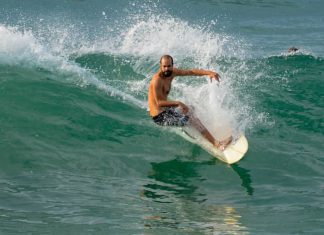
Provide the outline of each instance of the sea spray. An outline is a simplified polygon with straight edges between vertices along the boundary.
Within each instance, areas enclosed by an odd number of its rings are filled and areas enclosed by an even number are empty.
[[[171,54],[174,58],[175,67],[185,69],[198,68],[216,71],[221,75],[221,82],[217,87],[217,82],[209,83],[209,78],[194,77],[184,78],[177,77],[173,83],[173,90],[170,95],[169,99],[180,100],[194,107],[197,115],[210,130],[221,129],[224,131],[218,132],[213,131],[215,136],[222,138],[230,132],[244,132],[246,128],[253,127],[247,120],[253,113],[247,113],[249,103],[241,103],[235,90],[232,83],[233,73],[240,74],[240,80],[248,79],[242,71],[247,70],[245,63],[245,54],[244,45],[240,40],[228,35],[214,32],[205,27],[197,25],[193,25],[183,20],[171,16],[167,14],[153,15],[149,15],[144,19],[136,17],[131,20],[133,24],[124,30],[124,33],[119,40],[118,55],[132,56],[134,65],[133,67],[135,71],[146,75],[146,79],[141,82],[135,81],[129,81],[139,90],[143,90],[147,91],[149,82],[152,76],[159,68],[159,58],[164,54]],[[117,53],[115,48],[113,53]],[[236,61],[232,65],[231,61]]]
[[[73,61],[68,60],[65,56],[61,56],[52,54],[49,49],[39,43],[31,31],[27,31],[21,32],[15,28],[11,27],[0,26],[0,32],[1,36],[0,41],[0,62],[4,65],[21,65],[22,67],[41,68],[50,71],[50,72],[62,74],[66,80],[60,82],[71,82],[80,86],[93,85],[113,96],[119,97],[132,103],[141,108],[145,108],[147,104],[122,91],[108,85],[99,80],[95,75],[85,68],[81,67]]]

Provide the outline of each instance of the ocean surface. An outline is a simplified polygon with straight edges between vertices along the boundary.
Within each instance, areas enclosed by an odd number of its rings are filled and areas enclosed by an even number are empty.
[[[162,0],[158,1],[64,0],[0,0],[0,234],[232,234],[324,234],[324,1],[318,0]],[[195,107],[200,118],[211,130],[218,139],[231,132],[235,134],[244,133],[249,141],[249,151],[238,164],[228,165],[214,158],[198,146],[191,144],[175,133],[174,129],[159,127],[153,123],[148,114],[147,93],[151,77],[159,68],[159,60],[162,54],[173,55],[176,68],[199,68],[217,71],[221,76],[221,83],[210,82],[208,77],[180,77],[175,79],[169,99],[182,101]],[[288,53],[289,47],[297,47],[299,51]]]

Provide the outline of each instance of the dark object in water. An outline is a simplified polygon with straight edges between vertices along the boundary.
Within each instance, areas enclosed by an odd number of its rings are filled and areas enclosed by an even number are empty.
[[[292,47],[288,49],[288,52],[295,52],[299,50],[299,49],[295,47]]]

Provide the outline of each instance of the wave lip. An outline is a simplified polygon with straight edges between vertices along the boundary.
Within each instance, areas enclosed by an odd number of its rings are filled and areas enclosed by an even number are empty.
[[[3,64],[13,65],[23,63],[31,62],[35,60],[39,60],[40,56],[39,55],[43,53],[44,49],[38,44],[36,39],[30,31],[19,32],[16,28],[12,27],[6,27],[0,24],[0,62]]]
[[[62,55],[57,55],[44,45],[39,42],[32,32],[27,30],[20,32],[17,28],[0,25],[0,35],[3,35],[0,39],[0,62],[2,65],[19,66],[30,68],[41,68],[63,76],[63,82],[69,81],[82,86],[89,85],[93,85],[99,89],[104,91],[113,96],[117,96],[129,101],[139,107],[144,108],[147,106],[143,102],[124,92],[101,81],[89,70],[79,66],[76,62],[72,61],[62,52]],[[62,76],[57,76],[61,78]]]

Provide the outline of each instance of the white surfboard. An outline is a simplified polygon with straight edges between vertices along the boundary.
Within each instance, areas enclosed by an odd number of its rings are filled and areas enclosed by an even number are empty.
[[[235,163],[242,159],[247,151],[248,149],[248,142],[245,136],[242,134],[235,138],[235,136],[233,140],[226,148],[224,151],[219,150],[218,148],[214,146],[207,140],[194,128],[190,126],[186,126],[182,128],[179,128],[177,132],[184,138],[189,141],[200,146],[201,147],[209,153],[220,160],[226,163],[231,164]]]

